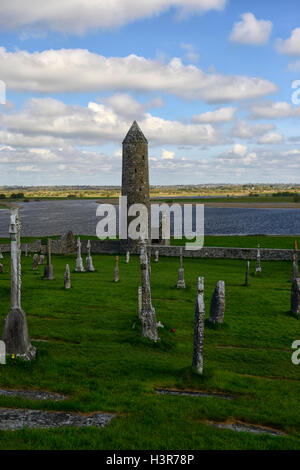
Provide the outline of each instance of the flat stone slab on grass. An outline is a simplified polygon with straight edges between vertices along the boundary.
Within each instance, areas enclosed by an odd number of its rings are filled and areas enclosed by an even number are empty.
[[[182,396],[203,397],[209,397],[225,399],[229,400],[233,400],[235,398],[232,396],[224,394],[198,391],[175,390],[163,389],[157,389],[156,392],[162,395],[171,395]]]
[[[15,397],[20,397],[33,400],[45,400],[60,401],[65,400],[68,398],[66,396],[53,393],[35,390],[16,390],[4,389],[0,389],[0,396]]]
[[[80,413],[59,412],[21,409],[16,409],[0,408],[0,431],[15,431],[25,428],[36,429],[34,428],[47,429],[72,426],[77,428],[93,426],[102,428],[108,424],[115,415],[101,412],[90,414],[89,415]]]
[[[247,432],[255,434],[268,434],[274,436],[283,436],[284,434],[283,432],[270,428],[262,426],[254,425],[240,422],[236,421],[237,422],[227,422],[223,423],[213,422],[209,422],[205,423],[207,424],[214,427],[222,429],[226,429],[238,432]]]

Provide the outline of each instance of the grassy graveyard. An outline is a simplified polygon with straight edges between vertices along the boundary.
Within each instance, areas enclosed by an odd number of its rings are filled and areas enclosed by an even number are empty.
[[[125,264],[125,256],[120,256],[120,283],[113,283],[115,257],[107,255],[93,255],[95,273],[74,273],[75,255],[69,256],[52,256],[56,281],[42,281],[43,265],[38,272],[32,272],[32,258],[22,257],[23,282],[22,289],[22,305],[27,317],[32,343],[37,349],[37,359],[29,364],[12,358],[0,368],[0,387],[15,389],[37,389],[68,395],[68,400],[62,402],[40,401],[0,396],[0,407],[82,412],[89,413],[96,411],[113,412],[117,415],[106,428],[66,428],[47,430],[0,431],[0,449],[160,449],[164,450],[195,449],[300,449],[300,367],[292,364],[292,343],[300,337],[300,323],[290,312],[291,262],[262,262],[263,273],[259,278],[254,276],[255,262],[251,263],[250,287],[244,287],[245,262],[238,260],[216,260],[184,259],[186,290],[176,290],[179,259],[161,257],[158,264],[152,262],[152,300],[158,318],[166,328],[158,330],[162,341],[155,343],[142,339],[137,314],[137,289],[140,284],[139,258],[132,255],[129,264]],[[198,276],[205,276],[206,315],[208,320],[210,300],[217,281],[223,279],[226,283],[226,301],[225,324],[217,328],[206,325],[203,377],[191,371],[194,324],[194,306]],[[235,420],[282,430],[283,436],[258,435],[214,428],[208,422],[229,422]],[[10,259],[7,253],[3,261],[5,272],[0,275],[0,331],[10,306]],[[232,399],[158,395],[155,390],[160,388],[209,391],[231,395]],[[66,263],[70,263],[72,287],[68,292],[63,289],[63,279]]]

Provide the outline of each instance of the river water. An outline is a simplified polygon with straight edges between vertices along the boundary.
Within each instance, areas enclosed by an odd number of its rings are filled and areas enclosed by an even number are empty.
[[[76,235],[96,235],[96,226],[99,219],[96,215],[97,204],[96,200],[59,200],[54,201],[48,201],[21,203],[22,236],[33,236],[62,235],[70,230]],[[238,208],[205,208],[205,235],[245,235],[249,234],[300,235],[300,209],[260,209]],[[0,237],[8,237],[9,215],[9,210],[0,210]]]

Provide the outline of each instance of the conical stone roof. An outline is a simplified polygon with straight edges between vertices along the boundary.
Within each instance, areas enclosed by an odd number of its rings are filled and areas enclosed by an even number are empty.
[[[135,121],[134,121],[125,138],[123,142],[124,145],[124,143],[141,142],[148,143],[147,139],[146,138],[140,128],[137,122]]]

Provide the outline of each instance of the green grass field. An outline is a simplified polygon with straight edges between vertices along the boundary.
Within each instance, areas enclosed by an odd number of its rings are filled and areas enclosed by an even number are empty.
[[[74,273],[75,257],[53,256],[56,281],[42,281],[43,268],[34,273],[31,268],[31,258],[23,258],[23,307],[27,315],[32,342],[38,349],[37,359],[31,363],[23,363],[12,359],[5,365],[0,366],[0,385],[7,388],[48,390],[69,395],[66,402],[34,402],[22,398],[0,397],[0,407],[11,407],[88,412],[98,411],[115,412],[118,416],[105,428],[67,428],[55,430],[26,430],[11,432],[0,432],[0,449],[160,449],[165,450],[214,449],[300,449],[300,366],[291,364],[292,343],[300,337],[300,322],[289,314],[291,262],[262,262],[263,272],[259,279],[251,275],[249,288],[244,287],[245,262],[237,261],[184,259],[187,289],[178,291],[175,286],[177,281],[178,258],[160,258],[159,264],[152,263],[152,295],[158,318],[166,327],[160,330],[161,342],[155,344],[142,339],[137,316],[137,288],[140,283],[139,258],[133,255],[127,265],[124,256],[120,257],[120,284],[113,283],[114,256],[98,255],[94,259],[95,273]],[[225,325],[220,329],[205,328],[204,375],[200,376],[191,371],[193,340],[194,306],[198,276],[205,276],[206,315],[208,319],[210,299],[217,281],[221,279],[226,282],[226,302]],[[286,436],[278,437],[250,434],[217,429],[204,423],[208,420],[224,421],[234,418],[249,423],[269,426],[283,431]],[[161,387],[199,390],[229,393],[235,397],[232,401],[214,398],[164,396],[156,394],[155,389]],[[9,310],[10,292],[9,257],[5,255],[4,263],[5,273],[0,275],[0,329]],[[63,289],[63,276],[66,263],[71,264],[72,288],[69,292]],[[43,339],[49,342],[38,342],[33,339]],[[251,273],[255,266],[252,262]]]

